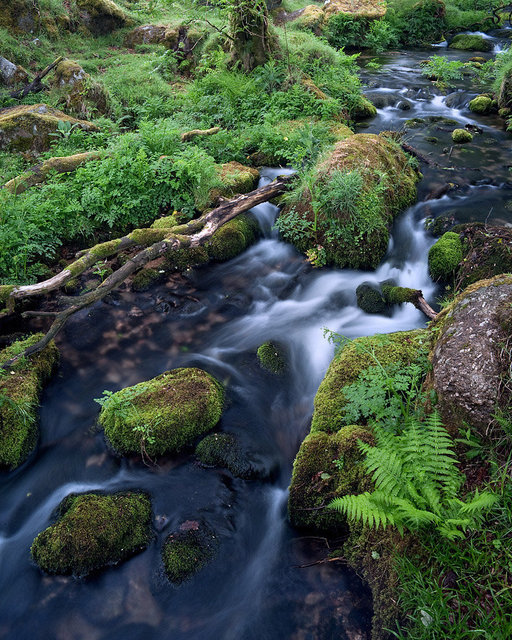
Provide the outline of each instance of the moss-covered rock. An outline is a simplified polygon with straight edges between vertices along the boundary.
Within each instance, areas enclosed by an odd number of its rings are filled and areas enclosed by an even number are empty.
[[[52,83],[53,86],[61,90],[64,94],[62,100],[69,112],[85,117],[90,117],[94,113],[105,114],[108,112],[110,100],[108,93],[104,86],[98,82],[92,80],[91,78],[77,62],[67,59],[63,59],[56,67]]]
[[[307,5],[302,11],[295,23],[298,26],[305,29],[309,29],[320,35],[320,33],[325,20],[325,14],[323,9],[317,5]]]
[[[498,105],[500,109],[510,109],[512,106],[512,69],[509,69],[504,72],[501,80],[499,89],[498,94]]]
[[[193,443],[196,438],[213,428],[218,422],[222,413],[224,394],[222,385],[212,376],[198,368],[179,368],[162,374],[151,380],[120,390],[105,401],[98,420],[105,430],[105,436],[114,449],[121,454],[146,454],[151,457],[177,452]]]
[[[463,253],[462,242],[459,234],[449,231],[444,234],[429,250],[428,258],[429,272],[433,280],[449,281],[453,277],[456,270],[463,257]]]
[[[452,139],[454,143],[459,144],[469,143],[473,140],[473,136],[470,132],[465,129],[458,128],[452,131]]]
[[[192,247],[184,248],[168,252],[165,257],[165,263],[167,268],[179,271],[184,271],[190,268],[208,263],[210,259],[207,248],[202,246],[198,247]]]
[[[281,375],[285,373],[287,369],[287,363],[288,357],[287,352],[284,346],[278,343],[270,341],[267,341],[258,348],[257,355],[260,365],[263,369],[277,375]]]
[[[20,84],[28,83],[29,78],[28,73],[24,68],[11,62],[5,58],[0,56],[0,85],[11,87]]]
[[[122,492],[109,495],[89,494],[71,495],[64,499],[59,508],[59,521],[38,534],[31,547],[31,553],[34,560],[43,571],[50,574],[57,574],[83,576],[120,562],[147,547],[151,537],[150,525],[152,516],[150,499],[146,494],[139,492]]]
[[[39,398],[43,385],[49,380],[57,365],[59,354],[55,345],[52,341],[48,346],[29,360],[19,360],[6,375],[0,377],[0,467],[14,469],[23,463],[36,445],[38,436],[37,421],[37,410]],[[43,334],[36,334],[27,339],[18,341],[0,352],[0,364],[4,363],[42,338]]]
[[[133,277],[131,285],[133,290],[140,292],[148,290],[148,289],[165,275],[158,270],[150,267],[147,267],[142,269]]]
[[[35,28],[38,23],[38,10],[34,3],[29,0],[9,0],[6,2],[2,2],[0,6],[0,27],[3,27],[13,33],[30,32]]]
[[[384,17],[387,9],[386,4],[376,0],[359,0],[356,3],[351,0],[330,0],[325,5],[325,14],[327,19],[338,13],[345,13],[357,18],[378,19]]]
[[[237,194],[243,194],[252,191],[257,185],[259,177],[259,173],[257,169],[245,166],[235,161],[223,164],[218,167],[217,172],[219,178],[222,186],[215,190],[214,194],[212,194],[212,200],[221,196],[227,198]]]
[[[132,25],[133,21],[121,7],[111,0],[76,0],[77,6],[80,12],[80,16],[85,27],[94,35],[105,35],[117,29]]]
[[[323,432],[311,433],[305,438],[295,459],[289,494],[288,511],[291,524],[296,527],[329,535],[336,535],[346,530],[346,521],[339,513],[325,508],[334,498],[352,494],[356,494],[369,489],[371,485],[361,462],[363,457],[358,446],[359,439],[373,445],[372,433],[367,429],[359,426],[349,425],[332,434]]]
[[[179,584],[186,580],[203,568],[215,555],[218,545],[217,537],[210,527],[201,522],[187,521],[181,525],[179,531],[170,535],[166,540],[162,549],[162,558],[166,574],[169,580],[175,584]]]
[[[136,45],[147,44],[160,44],[164,42],[166,32],[169,27],[166,25],[147,24],[136,27],[125,36],[124,43],[126,47],[131,48],[135,47]]]
[[[206,245],[210,257],[214,260],[222,262],[234,258],[254,243],[258,236],[259,232],[259,227],[256,220],[250,214],[240,214],[240,215],[224,224],[221,228],[217,230],[211,239]]]
[[[215,433],[207,436],[197,445],[195,453],[200,462],[206,466],[226,468],[231,472],[233,476],[245,479],[251,479],[257,477],[261,477],[261,470],[256,469],[251,462],[247,454],[241,446],[237,437],[232,434],[224,433]]]
[[[358,338],[346,344],[332,361],[315,397],[311,431],[335,432],[345,425],[344,410],[346,399],[343,393],[343,388],[357,380],[361,372],[378,363],[384,366],[396,362],[408,364],[424,357],[428,352],[430,344],[430,335],[428,330],[420,329],[416,330]]]
[[[483,95],[479,95],[470,101],[468,106],[471,111],[475,113],[482,114],[486,114],[490,112],[492,107],[492,100],[489,96]]]
[[[352,116],[357,120],[363,120],[377,116],[377,109],[368,99],[361,95],[352,110]]]
[[[470,51],[490,52],[493,48],[492,41],[481,36],[472,34],[457,34],[452,40],[449,45],[450,48],[459,50]]]
[[[313,184],[296,193],[296,198],[283,209],[278,222],[283,237],[305,253],[321,250],[324,264],[365,269],[376,269],[387,249],[390,225],[395,215],[415,201],[417,175],[408,156],[402,151],[398,143],[382,135],[366,134],[355,134],[336,144],[332,152],[316,166]],[[350,209],[346,204],[348,196],[350,203]]]
[[[374,314],[381,314],[386,312],[388,308],[388,305],[379,286],[370,282],[365,282],[357,287],[356,292],[357,303],[358,307],[367,313]]]
[[[23,151],[34,150],[38,152],[48,150],[52,139],[51,135],[57,132],[59,128],[59,122],[67,122],[71,126],[77,126],[85,131],[98,131],[98,127],[91,122],[76,119],[56,109],[45,104],[35,104],[12,107],[0,111],[0,149],[11,151]]]

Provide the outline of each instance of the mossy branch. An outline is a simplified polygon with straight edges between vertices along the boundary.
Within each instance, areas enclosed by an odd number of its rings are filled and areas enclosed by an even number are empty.
[[[97,245],[85,252],[74,262],[49,280],[37,284],[17,287],[8,286],[3,293],[8,310],[13,313],[15,300],[48,293],[59,288],[69,280],[79,275],[101,260],[133,247],[143,245],[145,247],[91,291],[83,295],[75,297],[61,297],[58,302],[66,308],[57,313],[50,328],[43,338],[15,357],[4,363],[0,368],[9,369],[20,357],[28,357],[42,350],[59,332],[74,313],[100,300],[146,264],[151,261],[171,251],[186,247],[196,247],[205,244],[221,226],[242,213],[281,194],[287,189],[294,176],[281,176],[273,182],[258,189],[225,202],[216,208],[189,223],[168,229],[136,229],[126,236]]]

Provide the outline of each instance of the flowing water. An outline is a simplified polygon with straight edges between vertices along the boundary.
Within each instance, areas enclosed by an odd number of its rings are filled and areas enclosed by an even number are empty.
[[[332,357],[332,347],[323,336],[324,326],[350,337],[422,327],[426,319],[409,304],[396,309],[389,315],[367,315],[357,308],[355,290],[359,283],[393,278],[401,285],[422,289],[427,300],[434,304],[438,291],[427,275],[427,251],[435,239],[424,230],[424,218],[448,215],[458,221],[477,220],[508,223],[512,200],[509,181],[510,136],[502,131],[502,123],[494,117],[475,117],[465,105],[478,92],[462,82],[457,90],[444,96],[420,74],[418,62],[439,50],[434,49],[382,55],[380,71],[361,70],[371,96],[380,109],[364,131],[401,130],[408,119],[419,118],[425,121],[407,131],[406,141],[440,165],[424,166],[418,203],[397,218],[386,258],[376,272],[311,268],[293,248],[281,242],[272,226],[278,209],[267,203],[252,211],[260,223],[264,237],[241,256],[225,264],[194,270],[140,295],[122,291],[72,319],[59,341],[62,357],[59,373],[44,392],[41,409],[41,440],[36,453],[22,469],[0,476],[0,638],[98,639],[247,640],[354,640],[367,638],[371,611],[371,593],[351,571],[337,563],[312,564],[329,553],[324,540],[301,536],[286,523],[286,500],[293,459],[309,427],[314,395]],[[226,383],[228,403],[218,428],[237,435],[266,480],[244,482],[221,470],[200,468],[189,453],[149,467],[134,459],[121,460],[108,453],[101,433],[95,427],[99,407],[94,401],[104,389],[117,390],[179,366],[200,366]],[[86,580],[43,576],[30,560],[29,549],[35,535],[51,523],[53,511],[66,494],[94,490],[112,491],[135,488],[148,491],[153,499],[155,539],[148,549],[125,563]],[[203,571],[177,588],[165,579],[159,554],[164,539],[187,519],[207,521],[220,541],[218,555]],[[287,346],[291,365],[283,380],[259,369],[255,349],[270,338]],[[481,127],[472,144],[451,149],[452,121]],[[427,200],[429,194],[449,183],[453,185],[441,198]],[[264,170],[263,183],[282,171]],[[463,59],[472,55],[445,50],[449,56]]]

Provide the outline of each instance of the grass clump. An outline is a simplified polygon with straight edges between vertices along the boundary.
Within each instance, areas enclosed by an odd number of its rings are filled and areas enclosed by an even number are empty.
[[[150,458],[169,453],[175,453],[192,444],[198,436],[208,431],[218,423],[222,412],[224,396],[222,385],[214,378],[202,370],[194,368],[182,368],[170,371],[148,381],[123,389],[117,393],[105,392],[105,397],[97,401],[103,406],[98,420],[105,430],[105,436],[115,451],[123,455],[141,454]]]
[[[138,492],[123,492],[109,495],[89,494],[71,495],[64,499],[58,510],[59,520],[36,536],[31,548],[32,557],[38,566],[46,573],[67,575],[84,576],[124,560],[145,548],[149,543],[151,536],[150,524],[152,515],[150,498],[145,494]]]
[[[55,345],[52,341],[46,348],[29,360],[22,358],[9,370],[0,372],[0,467],[14,469],[23,463],[36,445],[38,436],[37,421],[37,410],[39,398],[43,385],[49,380],[58,362],[59,354]],[[0,364],[4,363],[42,338],[43,334],[35,334],[30,337],[16,342],[0,352]]]

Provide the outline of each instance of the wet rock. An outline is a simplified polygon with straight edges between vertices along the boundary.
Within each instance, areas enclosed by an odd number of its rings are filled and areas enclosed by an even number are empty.
[[[150,267],[147,267],[142,269],[133,277],[131,285],[133,291],[141,292],[146,291],[153,285],[165,277],[165,272],[161,273],[162,270],[155,269]]]
[[[446,232],[451,230],[454,225],[457,224],[457,221],[454,214],[449,214],[451,213],[447,211],[445,215],[434,218],[430,217],[425,220],[425,229],[431,234],[435,237],[440,237]]]
[[[175,584],[180,584],[202,569],[215,555],[218,545],[218,540],[212,529],[204,523],[197,522],[197,527],[192,528],[188,527],[170,535],[166,540],[162,549],[162,556],[165,572],[169,580]]]
[[[374,314],[381,314],[386,312],[389,308],[387,303],[382,294],[380,287],[374,283],[369,282],[365,282],[357,287],[356,291],[357,303],[358,307],[367,313]]]
[[[510,364],[510,352],[502,348],[510,339],[512,295],[512,277],[499,275],[492,279],[480,281],[470,286],[447,308],[440,314],[436,322],[437,338],[432,355],[432,386],[438,397],[438,406],[445,424],[452,433],[456,433],[459,427],[468,424],[483,437],[487,436],[489,427],[494,415],[504,400],[502,384],[504,375],[508,375]]]
[[[216,433],[206,436],[198,445],[195,452],[197,457],[202,464],[206,466],[226,468],[231,472],[233,476],[248,480],[257,478],[262,479],[269,475],[269,471],[260,464],[256,464],[252,458],[251,452],[246,451],[241,445],[238,438],[235,435],[226,433]]]
[[[0,111],[0,149],[11,151],[25,151],[32,150],[40,152],[49,149],[53,134],[59,130],[59,122],[67,123],[71,126],[77,126],[85,131],[99,131],[98,127],[92,123],[84,120],[78,120],[56,109],[45,104],[36,104],[11,107]]]
[[[481,36],[472,34],[457,34],[452,40],[449,45],[449,48],[467,51],[475,51],[488,52],[492,51],[493,47],[492,41]]]
[[[114,450],[124,455],[140,454],[154,457],[168,453],[175,453],[192,444],[196,438],[210,430],[218,423],[222,412],[224,396],[223,387],[214,377],[198,368],[181,368],[164,373],[148,381],[123,389],[105,400],[99,418],[99,423],[105,428],[105,435]]]
[[[261,367],[265,370],[280,376],[285,373],[287,369],[287,364],[288,356],[286,348],[282,345],[276,342],[268,341],[260,346],[257,351],[257,357]]]
[[[31,548],[32,558],[45,573],[83,576],[120,562],[144,549],[150,541],[151,505],[148,495],[138,492],[123,492],[109,495],[88,494],[72,495],[65,498],[59,507],[59,519],[57,523],[47,528],[36,537]]]
[[[44,385],[50,378],[58,363],[59,353],[55,345],[52,341],[47,347],[28,361],[20,360],[4,376],[0,377],[0,425],[0,468],[7,468],[14,469],[23,463],[34,448],[37,442],[38,434],[37,422],[39,398]],[[15,355],[20,353],[43,337],[43,334],[36,334],[27,339],[17,341],[0,352],[0,364],[4,363]]]
[[[493,100],[489,96],[483,95],[479,95],[470,101],[468,106],[471,111],[475,113],[482,114],[486,114],[490,112],[492,108]]]

